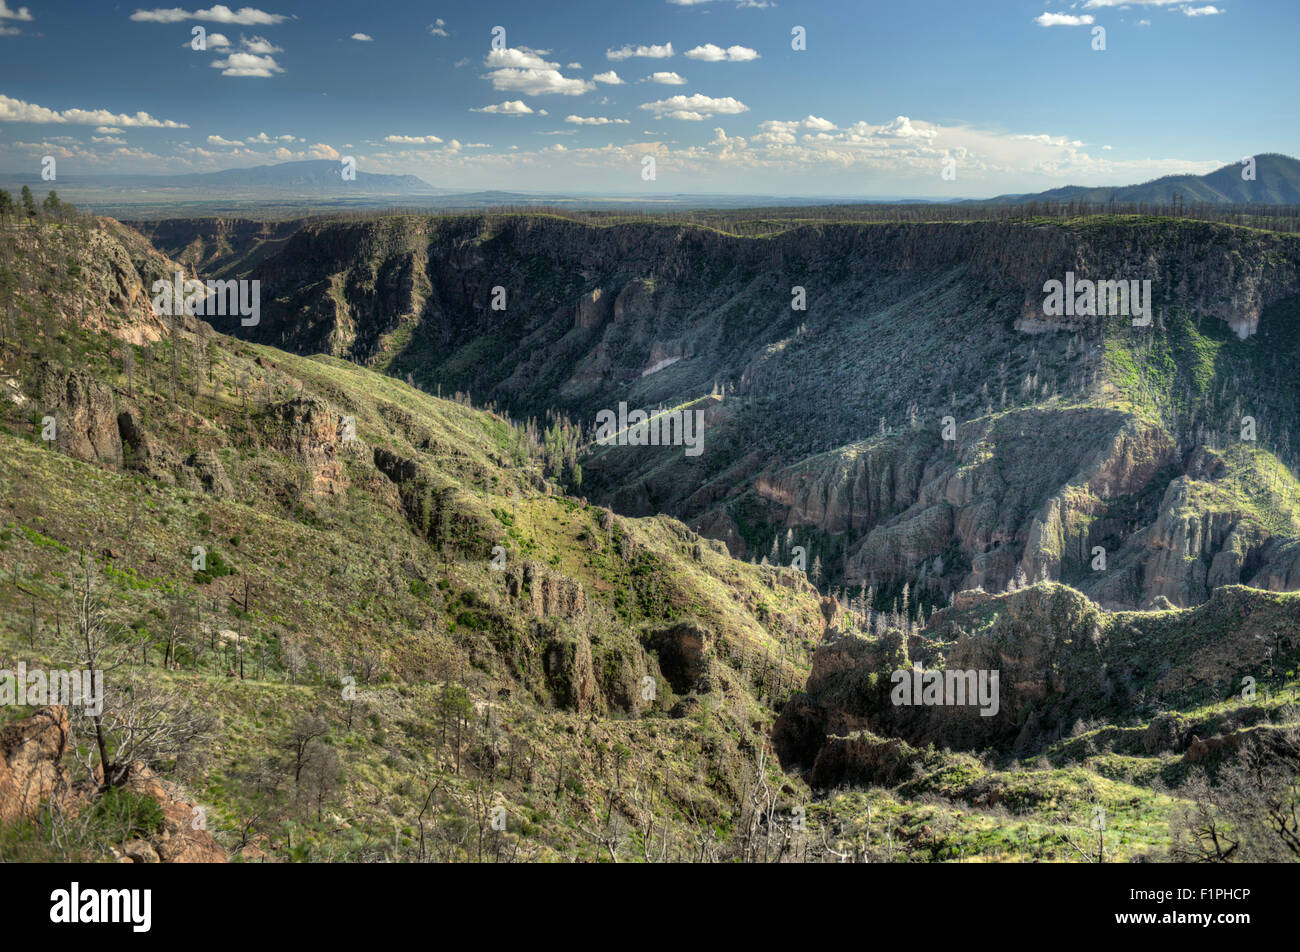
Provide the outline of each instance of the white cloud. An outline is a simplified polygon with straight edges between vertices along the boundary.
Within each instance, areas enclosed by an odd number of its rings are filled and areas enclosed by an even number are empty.
[[[640,45],[636,46],[626,45],[617,50],[607,50],[606,55],[607,59],[619,61],[635,57],[646,58],[671,58],[674,54],[672,44],[671,42],[661,45]]]
[[[218,4],[208,9],[202,9],[192,12],[188,12],[181,8],[173,8],[146,10],[138,9],[129,17],[134,22],[174,23],[192,19],[241,25],[276,25],[290,18],[284,15],[268,13],[251,7],[244,7],[234,12],[227,6]]]
[[[448,37],[449,35],[445,28],[445,20],[441,18],[437,18],[434,23],[428,26],[428,31],[431,35],[441,37]]]
[[[1088,0],[1083,5],[1084,9],[1099,9],[1126,6],[1171,6],[1183,3],[1186,0]]]
[[[494,88],[499,91],[516,92],[528,95],[579,95],[595,88],[595,83],[577,78],[565,78],[557,69],[510,69],[495,70],[489,76]]]
[[[208,135],[207,140],[208,144],[220,147],[230,147],[243,146],[245,143],[241,140],[228,140],[219,135]]]
[[[1092,15],[1076,15],[1044,12],[1034,20],[1041,26],[1048,27],[1061,25],[1068,26],[1088,25],[1094,23],[1095,19]]]
[[[119,135],[123,133],[122,129],[110,126],[100,126],[95,129],[95,132],[104,135]]]
[[[424,145],[439,144],[444,143],[442,139],[434,135],[416,136],[389,135],[384,137],[383,141],[387,143],[398,144],[413,144]]]
[[[583,117],[575,115],[568,115],[564,121],[571,124],[584,125],[630,124],[630,121],[625,119],[614,119],[603,117]]]
[[[650,75],[647,79],[652,82],[667,85],[684,85],[688,81],[675,72],[665,71],[660,71]]]
[[[938,130],[933,127],[926,129],[915,128],[909,118],[905,116],[897,116],[895,119],[877,128],[874,133],[879,136],[895,138],[911,138],[930,139],[938,135]]]
[[[1200,7],[1183,7],[1182,12],[1189,17],[1218,15],[1223,13],[1224,11],[1212,5],[1207,5]]]
[[[34,18],[27,7],[20,7],[16,10],[10,10],[4,0],[0,0],[0,20],[6,19],[10,19],[23,22],[32,22]]]
[[[558,63],[549,62],[542,57],[546,51],[533,50],[526,47],[492,49],[484,64],[492,71],[487,75],[496,90],[522,93],[526,95],[579,95],[596,87],[594,82],[577,78],[566,78],[560,72]]]
[[[738,62],[751,61],[760,57],[756,50],[738,45],[734,45],[725,49],[712,43],[695,47],[685,53],[686,58],[709,62]]]
[[[558,64],[546,61],[540,53],[527,47],[492,49],[485,62],[485,67],[494,68],[558,69]]]
[[[643,104],[638,108],[654,112],[657,117],[696,121],[708,118],[716,113],[733,115],[748,111],[748,107],[743,103],[731,97],[715,98],[697,94],[690,96],[680,95],[653,102]]]
[[[359,32],[351,35],[350,39],[360,42],[373,42],[373,37],[365,33]]]
[[[121,145],[126,145],[126,140],[122,138],[113,136],[92,136],[91,141],[95,143]]]
[[[609,71],[593,75],[593,80],[598,83],[610,84],[612,85],[623,84],[624,82],[613,69]]]
[[[207,35],[206,44],[209,49],[216,49],[229,47],[230,43],[229,39],[225,35],[218,33],[211,33]],[[188,43],[183,45],[189,46]]]
[[[513,100],[484,107],[471,107],[470,111],[514,116],[531,114],[535,111],[521,100]]]
[[[76,108],[59,111],[50,109],[0,94],[0,122],[7,121],[40,123],[45,124],[78,124],[103,126],[177,129],[188,128],[187,124],[166,120],[157,119],[142,111],[133,115],[115,114],[103,109],[88,110]]]
[[[259,56],[252,54],[238,52],[230,54],[227,58],[214,60],[211,65],[222,70],[223,76],[254,78],[269,78],[275,73],[284,71],[271,56]]]
[[[225,57],[212,60],[211,67],[222,69],[222,75],[226,76],[248,78],[269,78],[275,73],[285,73],[271,54],[284,51],[259,35],[249,38],[240,36],[241,51],[231,52]]]
[[[282,48],[275,46],[269,41],[264,38],[259,36],[255,36],[250,39],[241,36],[240,40],[242,51],[256,55],[268,55],[279,52],[283,52]]]

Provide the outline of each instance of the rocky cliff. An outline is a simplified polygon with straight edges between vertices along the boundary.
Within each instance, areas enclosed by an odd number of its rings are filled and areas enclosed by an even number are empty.
[[[1282,354],[1295,352],[1300,246],[1292,237],[1211,224],[1146,218],[1089,219],[1073,226],[1022,223],[837,225],[795,229],[768,239],[742,239],[701,228],[632,224],[600,228],[549,217],[396,217],[368,221],[299,223],[277,253],[242,272],[262,280],[269,299],[261,325],[239,333],[294,351],[332,353],[409,377],[428,390],[463,391],[524,417],[565,413],[589,435],[601,408],[678,408],[707,394],[705,450],[697,457],[667,447],[587,446],[582,490],[629,515],[671,512],[748,558],[771,557],[771,542],[793,530],[833,583],[886,590],[919,585],[937,604],[964,587],[1004,588],[1017,577],[1067,579],[1113,607],[1197,603],[1220,581],[1278,581],[1288,575],[1268,554],[1292,538],[1290,484],[1277,500],[1277,520],[1244,510],[1215,517],[1224,530],[1186,541],[1170,524],[1177,496],[1162,497],[1195,455],[1221,451],[1248,410],[1267,425],[1266,449],[1285,456],[1300,439],[1284,409],[1290,390]],[[1079,280],[1151,280],[1155,315],[1149,332],[1112,319],[1044,316],[1043,284],[1069,272]],[[1119,574],[1084,578],[1099,545]],[[1226,456],[1227,483],[1255,467]]]

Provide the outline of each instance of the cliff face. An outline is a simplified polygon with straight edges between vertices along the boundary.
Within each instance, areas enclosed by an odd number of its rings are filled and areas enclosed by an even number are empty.
[[[145,237],[156,249],[204,276],[222,278],[238,275],[278,251],[289,238],[303,226],[304,220],[269,221],[246,219],[211,218],[207,219],[168,219],[153,221],[128,221],[124,223]]]
[[[1219,446],[1247,409],[1268,418],[1273,450],[1285,432],[1282,353],[1300,353],[1289,308],[1300,292],[1300,243],[1290,237],[1182,220],[1097,220],[1074,227],[1020,223],[829,225],[748,240],[701,228],[639,224],[593,227],[552,217],[389,218],[277,225],[278,249],[240,272],[263,281],[263,323],[237,332],[302,354],[320,351],[376,366],[430,390],[463,391],[523,418],[562,412],[586,430],[582,491],[628,514],[672,513],[745,557],[770,556],[771,540],[792,530],[834,583],[922,587],[937,601],[968,586],[1001,589],[1018,575],[1067,579],[1111,605],[1193,604],[1207,597],[1212,579],[1278,581],[1286,577],[1261,548],[1288,526],[1241,525],[1249,513],[1215,515],[1219,529],[1185,542],[1161,498],[1198,446]],[[671,447],[594,446],[589,437],[598,410],[681,406],[708,395],[705,450],[698,458]],[[1128,318],[1045,317],[1043,284],[1071,272],[1077,280],[1151,280],[1154,317],[1151,330],[1131,328]],[[1206,380],[1204,342],[1237,355],[1274,403],[1247,407],[1229,389],[1239,371],[1223,359]],[[196,227],[201,241],[229,229],[233,248],[267,240],[265,226]],[[1119,571],[1095,576],[1090,566],[1099,545]],[[178,224],[167,233],[168,249],[180,248],[188,231]],[[1204,569],[1182,566],[1193,548]],[[942,438],[948,418],[958,435]]]
[[[1294,239],[1187,221],[1069,227],[1002,223],[849,225],[796,229],[769,239],[742,239],[699,228],[638,224],[592,227],[556,219],[396,218],[362,222],[261,224],[248,222],[178,223],[141,227],[174,254],[191,241],[243,243],[292,235],[271,259],[245,271],[264,280],[284,306],[251,335],[305,348],[315,337],[310,327],[286,326],[306,309],[329,326],[335,352],[364,361],[417,356],[421,345],[461,346],[497,328],[518,326],[524,312],[525,346],[549,351],[566,389],[580,394],[584,379],[625,386],[670,357],[739,360],[726,367],[697,368],[691,377],[707,381],[722,368],[735,375],[780,334],[737,340],[734,332],[759,317],[787,328],[804,320],[900,302],[891,295],[870,299],[901,275],[910,278],[915,293],[937,278],[960,279],[966,289],[996,296],[1012,323],[1033,317],[1033,330],[1086,324],[1083,318],[1043,317],[1043,283],[1072,271],[1078,280],[1150,280],[1155,305],[1221,321],[1243,336],[1255,332],[1263,308],[1300,290]],[[372,319],[408,313],[428,339],[394,347],[366,327],[346,325],[354,312]],[[529,389],[532,374],[513,381],[465,368],[459,381],[443,368],[446,385],[478,380],[498,398]],[[808,311],[791,312],[792,286],[806,288]],[[504,310],[492,309],[492,288],[500,286],[509,295]],[[524,369],[532,354],[511,356],[511,366]],[[431,296],[424,302],[416,287],[427,282]]]
[[[816,786],[832,786],[861,771],[871,775],[869,782],[893,784],[881,775],[881,745],[862,740],[846,745],[844,738],[859,732],[925,746],[963,750],[996,748],[1025,756],[1062,741],[1078,725],[1103,714],[1109,723],[1151,716],[1154,710],[1193,708],[1234,693],[1244,676],[1254,677],[1297,656],[1300,604],[1294,596],[1279,597],[1238,587],[1219,588],[1210,601],[1198,608],[1175,612],[1108,614],[1078,592],[1048,582],[1009,595],[962,598],[908,638],[895,630],[876,640],[852,635],[830,641],[817,650],[805,692],[786,706],[775,727],[774,740],[784,763],[803,767]],[[1253,722],[1260,714],[1246,706],[1228,723],[1156,716],[1143,730],[1109,729],[1091,739],[1092,746],[1139,754],[1185,752],[1192,761],[1204,756],[1208,748],[1197,736]],[[897,703],[893,675],[917,667],[927,671],[997,671],[996,705],[948,704]]]

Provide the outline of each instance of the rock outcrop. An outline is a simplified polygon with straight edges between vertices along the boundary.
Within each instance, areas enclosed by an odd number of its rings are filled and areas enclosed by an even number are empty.
[[[67,794],[67,783],[62,764],[69,738],[68,710],[62,707],[40,708],[30,716],[0,728],[0,824],[6,824],[32,814],[45,800]]]
[[[66,811],[74,814],[93,807],[97,793],[92,786],[70,784],[64,765],[70,734],[67,708],[60,706],[42,707],[26,718],[0,728],[0,826],[30,816],[51,800],[58,800]],[[156,800],[163,816],[162,828],[143,837],[129,840],[112,848],[125,862],[224,863],[228,857],[202,822],[203,812],[183,798],[175,786],[163,782],[145,765],[136,761],[126,769],[121,789]]]

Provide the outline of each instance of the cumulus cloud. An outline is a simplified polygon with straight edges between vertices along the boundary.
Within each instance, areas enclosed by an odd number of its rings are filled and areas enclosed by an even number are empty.
[[[272,54],[284,51],[259,35],[249,38],[240,36],[240,52],[231,52],[223,58],[214,59],[210,65],[214,68],[221,69],[224,76],[251,78],[269,78],[275,73],[286,72],[279,65]]]
[[[594,82],[614,85],[623,84],[624,82],[613,69],[609,71],[600,73],[593,76]]]
[[[759,58],[757,51],[753,49],[737,45],[725,48],[710,43],[695,47],[684,54],[688,58],[708,62],[740,62],[749,61]]]
[[[248,38],[241,36],[240,41],[241,49],[245,52],[257,55],[268,55],[279,52],[283,52],[282,48],[275,46],[268,40],[259,36],[255,36]]]
[[[1076,15],[1044,12],[1034,19],[1042,27],[1061,26],[1069,26],[1088,25],[1093,23],[1095,19],[1092,15]]]
[[[1224,11],[1212,5],[1206,5],[1201,7],[1183,7],[1182,11],[1185,15],[1190,17],[1218,15],[1223,13]]]
[[[207,140],[208,144],[220,147],[230,147],[243,146],[245,143],[241,140],[228,140],[219,135],[208,135]]]
[[[486,76],[498,91],[518,92],[527,95],[579,95],[595,88],[595,83],[584,79],[563,77],[559,69],[559,64],[544,60],[544,52],[521,47],[491,50],[484,64],[492,71]]]
[[[439,37],[448,37],[449,35],[445,28],[445,20],[441,18],[437,18],[434,23],[428,26],[428,31],[431,35]]]
[[[359,32],[351,35],[350,39],[360,42],[373,42],[373,37],[365,33]]]
[[[810,115],[801,121],[804,128],[819,131],[828,131],[836,129],[835,124],[823,118]]]
[[[535,111],[521,100],[513,100],[482,107],[471,107],[470,111],[514,116],[531,114]]]
[[[1186,0],[1087,0],[1083,5],[1084,9],[1099,9],[1126,6],[1172,6],[1184,3]]]
[[[661,45],[625,45],[618,50],[611,49],[606,52],[607,59],[619,61],[635,57],[642,58],[671,58],[674,54],[672,44],[671,42]]]
[[[667,71],[659,71],[651,74],[647,79],[652,82],[659,84],[670,85],[684,85],[688,81],[675,72]]]
[[[189,20],[200,20],[241,25],[276,25],[290,18],[284,15],[268,13],[251,7],[244,7],[234,12],[227,6],[218,4],[210,8],[189,12],[181,8],[161,8],[150,10],[137,9],[129,18],[134,22],[174,23]]]
[[[600,117],[585,117],[574,115],[569,115],[563,120],[567,123],[579,125],[597,125],[620,124],[630,124],[629,120],[623,119]]]
[[[103,109],[87,109],[73,108],[60,111],[50,109],[0,94],[0,122],[7,121],[49,124],[76,124],[101,126],[175,129],[188,128],[187,124],[174,121],[157,119],[142,111],[133,115],[115,114]]]
[[[909,138],[930,139],[938,135],[938,130],[933,127],[922,129],[914,127],[910,119],[905,116],[898,116],[894,119],[877,128],[874,133],[880,136],[898,138]]]
[[[525,47],[492,49],[485,62],[486,67],[493,68],[558,69],[558,64],[546,61],[542,52]]]
[[[222,70],[222,76],[253,78],[269,78],[275,73],[285,72],[271,56],[259,56],[247,53],[235,52],[224,58],[214,60],[211,65]]]
[[[387,143],[398,144],[407,144],[424,145],[441,144],[444,140],[434,135],[417,136],[389,135],[384,137],[383,141]]]
[[[667,118],[691,121],[696,121],[708,118],[716,113],[733,115],[748,111],[748,107],[743,103],[731,97],[714,98],[698,94],[688,96],[680,95],[653,102],[643,104],[638,108],[654,112],[658,118]]]

